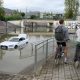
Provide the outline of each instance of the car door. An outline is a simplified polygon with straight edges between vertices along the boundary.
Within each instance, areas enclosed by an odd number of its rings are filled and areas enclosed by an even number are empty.
[[[19,40],[19,47],[21,48],[25,46],[26,42],[25,43],[25,38],[21,37]]]

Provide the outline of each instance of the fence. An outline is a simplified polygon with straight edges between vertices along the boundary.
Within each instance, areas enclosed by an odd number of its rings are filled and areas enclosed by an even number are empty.
[[[48,26],[47,23],[43,22],[24,22],[25,27],[25,31],[30,32],[30,31],[33,32],[39,32],[37,31],[42,32],[50,32],[48,31],[52,32],[53,31],[53,27],[52,26]]]
[[[53,29],[58,25],[58,21],[54,21],[50,23],[52,23],[51,26],[49,22],[41,22],[43,21],[39,22],[35,21],[37,22],[25,22],[24,20],[24,27],[25,25],[24,30],[26,32],[53,32]],[[18,32],[21,33],[21,26],[20,21],[18,25],[16,25],[12,23],[8,22],[4,22],[4,28],[0,28],[0,34],[4,34],[12,32],[16,32],[14,33]],[[77,23],[78,25],[78,22],[76,21],[65,21],[65,26],[68,27],[70,33],[75,33],[75,27]],[[80,25],[76,26],[79,27]]]
[[[47,61],[47,60],[50,55],[53,55],[54,51],[54,38],[49,38],[51,39],[48,39],[39,43],[35,45],[35,61],[34,70],[38,70],[36,69],[40,67],[39,66],[43,64],[43,63]]]
[[[7,34],[11,32],[15,32],[15,34],[17,30],[18,31],[20,32],[21,30],[21,26],[20,25],[16,25],[9,22],[0,21],[2,22],[0,22],[2,25],[0,28],[0,35]]]
[[[38,21],[34,22],[30,22],[25,20],[24,23],[25,27],[25,31],[30,32],[30,31],[33,32],[52,32],[54,30],[52,29],[56,29],[54,28],[59,25],[59,21],[55,21],[49,22],[44,21],[36,22]],[[79,28],[80,24],[79,25],[78,21],[65,21],[65,27],[67,27],[70,33],[75,33],[76,28]]]

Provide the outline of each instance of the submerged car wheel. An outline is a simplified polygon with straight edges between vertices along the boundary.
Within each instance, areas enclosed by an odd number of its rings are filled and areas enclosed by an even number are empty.
[[[8,50],[8,47],[6,45],[6,50]]]
[[[28,43],[27,41],[26,44]]]
[[[14,48],[17,49],[18,47],[16,44]]]

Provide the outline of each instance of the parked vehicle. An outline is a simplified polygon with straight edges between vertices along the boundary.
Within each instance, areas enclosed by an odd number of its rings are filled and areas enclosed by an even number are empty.
[[[29,40],[27,35],[25,34],[19,34],[18,36],[12,37],[7,41],[1,42],[0,45],[1,50],[2,49],[7,49],[5,50],[10,49],[15,49],[20,48],[25,46],[25,44],[27,44]]]

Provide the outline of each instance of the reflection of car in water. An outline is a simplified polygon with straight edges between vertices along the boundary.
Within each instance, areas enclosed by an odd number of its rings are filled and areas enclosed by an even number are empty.
[[[17,49],[18,47],[22,47],[26,46],[24,45],[28,43],[28,38],[26,34],[18,34],[20,35],[16,37],[12,37],[7,41],[5,41],[1,43],[0,44],[1,49]]]

